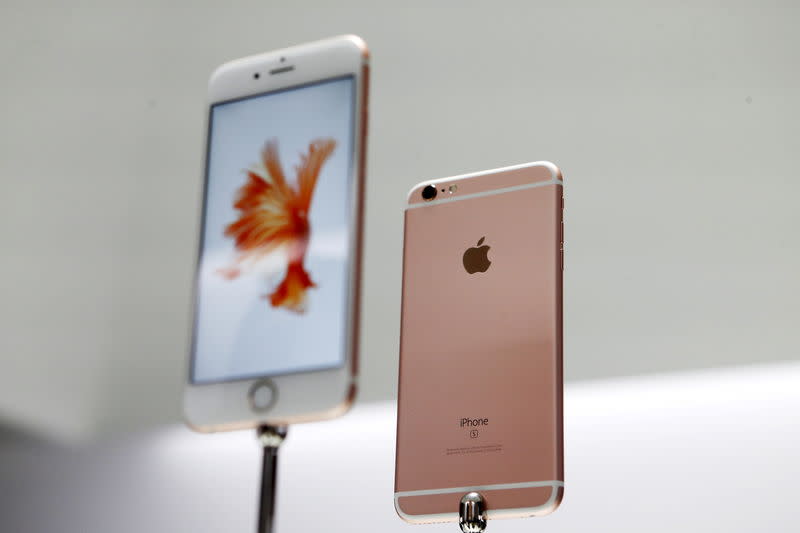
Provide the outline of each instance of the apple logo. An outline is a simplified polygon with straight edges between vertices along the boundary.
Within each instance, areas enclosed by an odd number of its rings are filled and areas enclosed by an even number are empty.
[[[482,237],[477,243],[475,247],[468,248],[463,255],[463,264],[466,271],[470,274],[487,271],[491,264],[491,262],[488,258],[488,253],[490,246],[486,245],[482,245],[484,241],[485,237]]]

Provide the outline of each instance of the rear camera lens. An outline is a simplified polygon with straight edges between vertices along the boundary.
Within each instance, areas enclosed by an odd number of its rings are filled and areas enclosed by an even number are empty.
[[[429,201],[435,198],[437,194],[437,190],[435,186],[429,185],[424,187],[421,194],[424,200]]]

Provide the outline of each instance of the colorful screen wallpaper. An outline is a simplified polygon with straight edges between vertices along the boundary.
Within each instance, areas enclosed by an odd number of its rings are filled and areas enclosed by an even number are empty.
[[[193,383],[209,383],[338,367],[344,363],[349,235],[349,192],[352,164],[354,79],[348,77],[214,105],[211,114],[203,227],[195,315],[192,375]]]

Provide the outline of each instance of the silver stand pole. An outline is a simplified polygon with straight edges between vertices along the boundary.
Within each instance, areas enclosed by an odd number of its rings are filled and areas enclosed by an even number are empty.
[[[459,525],[463,533],[481,533],[486,530],[487,523],[485,513],[485,501],[479,492],[469,492],[462,497],[459,507]]]
[[[287,433],[287,426],[260,426],[257,430],[257,437],[263,449],[263,455],[257,533],[272,533],[275,510],[277,469],[277,452]]]

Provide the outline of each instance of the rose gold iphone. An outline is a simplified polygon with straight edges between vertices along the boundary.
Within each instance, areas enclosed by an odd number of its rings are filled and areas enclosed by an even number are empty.
[[[460,499],[473,490],[483,495],[487,518],[519,517],[546,514],[558,508],[564,491],[562,431],[562,354],[563,184],[560,170],[551,163],[539,162],[421,183],[411,190],[405,214],[405,230],[395,490],[394,499],[398,514],[410,523],[457,521]]]
[[[356,378],[368,72],[368,51],[360,37],[343,36],[236,60],[220,66],[210,78],[204,186],[194,298],[190,364],[184,397],[186,421],[196,430],[213,431],[332,418],[345,411],[355,396]]]

